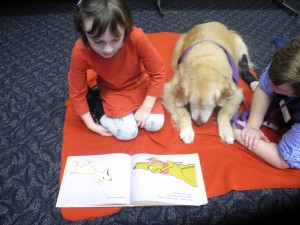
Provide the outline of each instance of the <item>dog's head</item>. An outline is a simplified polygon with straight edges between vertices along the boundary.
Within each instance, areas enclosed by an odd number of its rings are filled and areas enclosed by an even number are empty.
[[[200,125],[208,121],[213,111],[216,107],[220,107],[224,106],[228,99],[234,94],[236,90],[236,86],[232,79],[233,78],[227,78],[223,76],[218,75],[215,71],[212,71],[205,69],[200,70],[196,73],[189,76],[183,76],[181,81],[177,83],[176,88],[175,106],[180,107],[185,106],[189,108],[193,121],[198,125]]]

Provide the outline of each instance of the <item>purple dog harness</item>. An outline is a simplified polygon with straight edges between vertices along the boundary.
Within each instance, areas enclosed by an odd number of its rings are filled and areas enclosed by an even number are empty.
[[[222,48],[225,52],[226,53],[232,68],[233,72],[233,77],[236,84],[238,84],[239,78],[239,72],[236,64],[231,54],[221,45],[216,42],[209,40],[204,40],[197,42],[188,47],[179,59],[177,63],[178,65],[182,63],[187,56],[188,54],[195,45],[202,44],[204,42],[210,42]]]

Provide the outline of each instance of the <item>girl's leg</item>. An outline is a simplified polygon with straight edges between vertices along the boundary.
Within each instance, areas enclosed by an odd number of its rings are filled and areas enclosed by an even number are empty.
[[[98,85],[96,85],[92,87],[88,87],[88,92],[86,96],[90,112],[95,123],[101,124],[100,123],[100,118],[105,114],[104,111],[101,100],[99,100],[99,89]]]
[[[105,115],[102,116],[100,120],[101,125],[105,127],[112,134],[118,139],[121,140],[131,140],[135,138],[137,136],[138,132],[138,127],[133,115],[133,113],[131,113],[126,116],[120,118],[116,118],[108,117]]]
[[[152,132],[158,131],[159,130],[163,127],[164,121],[164,114],[150,114],[150,115],[147,121],[146,122],[145,126],[144,128],[149,131]]]

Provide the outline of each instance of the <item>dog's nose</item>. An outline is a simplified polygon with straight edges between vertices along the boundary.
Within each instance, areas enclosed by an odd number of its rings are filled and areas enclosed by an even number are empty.
[[[199,117],[196,119],[198,120],[194,120],[195,124],[199,126],[203,124],[205,122]]]

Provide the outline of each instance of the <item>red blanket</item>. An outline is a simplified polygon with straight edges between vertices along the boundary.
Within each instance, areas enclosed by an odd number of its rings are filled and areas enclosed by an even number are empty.
[[[178,129],[171,123],[170,114],[166,111],[165,125],[159,132],[151,133],[141,129],[136,139],[129,141],[119,141],[112,137],[103,137],[93,133],[87,129],[81,119],[73,114],[69,102],[66,102],[67,109],[66,113],[63,138],[62,153],[61,179],[66,162],[67,156],[72,155],[105,154],[104,153],[122,152],[131,154],[138,153],[168,154],[199,153],[207,194],[209,198],[227,193],[232,190],[238,191],[269,188],[300,188],[300,170],[293,169],[285,170],[281,170],[274,168],[263,161],[246,149],[237,143],[230,145],[223,142],[219,136],[216,121],[215,113],[208,122],[201,126],[193,126],[195,131],[195,139],[193,144],[184,144],[179,138]],[[157,33],[147,34],[150,40],[157,49],[165,61],[167,68],[167,81],[172,77],[170,61],[172,50],[180,34],[176,33],[163,32]],[[116,213],[121,209],[119,208],[62,208],[61,211],[64,218],[72,221],[94,218]],[[246,105],[250,105],[252,93],[244,81],[240,80],[239,85],[244,91]],[[281,137],[274,132],[265,129],[271,140],[277,140]],[[244,110],[242,105],[240,110]]]

